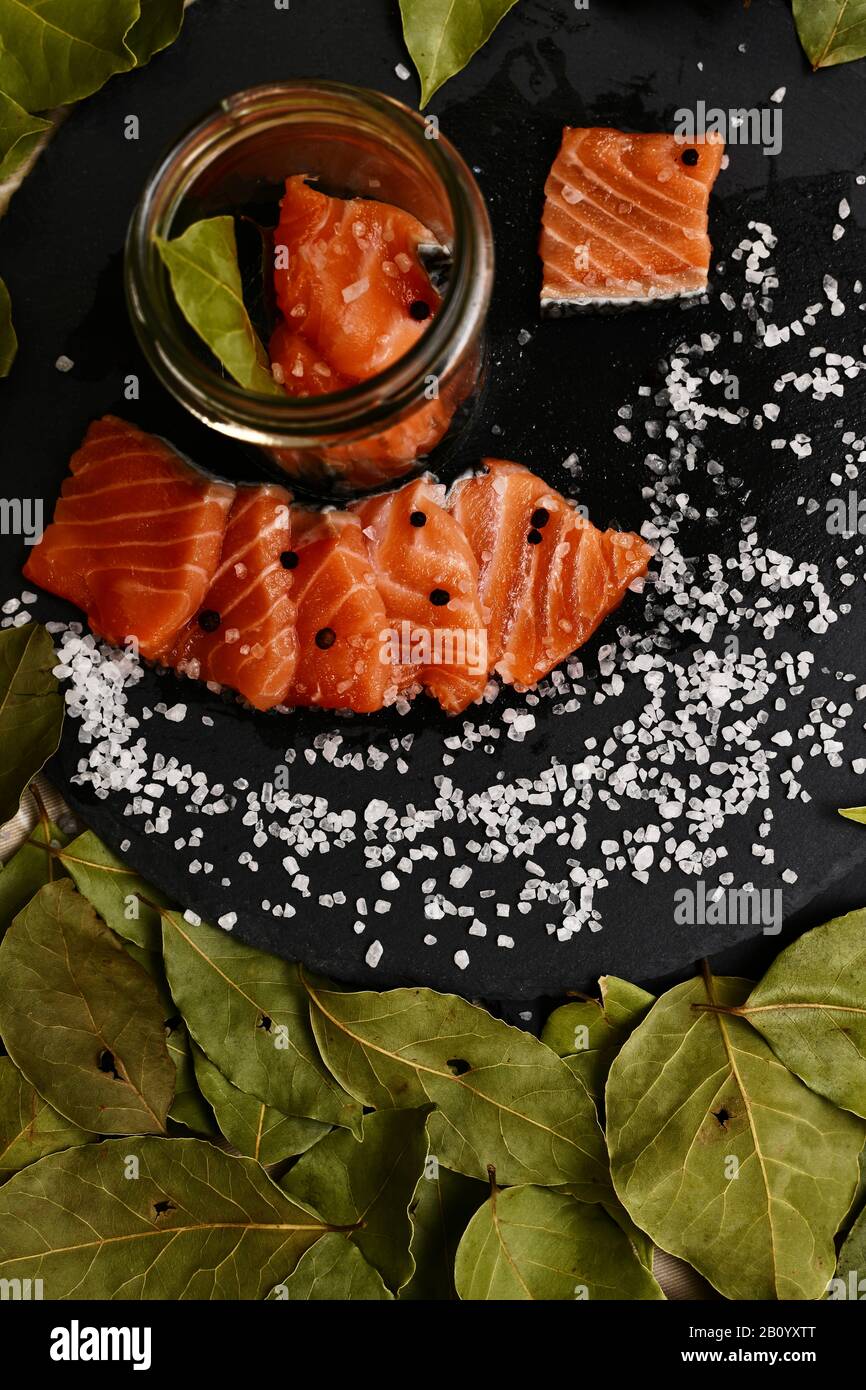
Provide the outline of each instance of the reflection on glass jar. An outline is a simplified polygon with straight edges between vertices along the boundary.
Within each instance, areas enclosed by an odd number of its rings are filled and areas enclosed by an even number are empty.
[[[441,457],[469,417],[482,371],[484,322],[493,282],[492,232],[481,194],[464,161],[432,122],[382,95],[336,84],[293,82],[249,90],[229,99],[182,138],[152,174],[131,222],[127,243],[126,276],[130,312],[143,349],[161,381],[187,409],[212,428],[258,446],[285,473],[321,493],[364,491],[417,470],[439,449]],[[374,375],[332,372],[321,340],[342,314],[323,304],[319,336],[310,336],[309,295],[297,294],[298,277],[276,277],[277,305],[269,337],[275,379],[285,387],[285,396],[255,394],[227,377],[186,323],[174,300],[155,238],[175,238],[196,220],[226,213],[274,226],[267,259],[280,250],[278,218],[287,178],[313,202],[347,210],[353,205],[332,200],[362,198],[403,211],[394,219],[420,227],[417,263],[399,252],[383,268],[394,278],[423,276],[430,293],[408,305],[398,355],[384,351],[369,357]],[[347,309],[369,287],[367,277],[341,290]],[[313,229],[306,244],[321,261],[330,243]],[[307,387],[303,373],[318,372],[317,384]],[[334,240],[335,251],[344,256],[348,247]],[[364,247],[363,225],[355,230]]]

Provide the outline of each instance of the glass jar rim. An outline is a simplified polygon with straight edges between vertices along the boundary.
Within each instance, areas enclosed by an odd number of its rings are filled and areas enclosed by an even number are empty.
[[[160,380],[184,406],[205,423],[257,444],[305,446],[330,436],[358,437],[415,405],[431,378],[444,379],[471,349],[489,305],[493,273],[492,231],[484,199],[465,161],[445,135],[428,136],[428,124],[419,113],[383,93],[342,83],[296,79],[246,89],[226,98],[191,125],[160,159],[149,177],[128,228],[125,255],[125,284],[130,315],[144,355]],[[332,116],[335,105],[356,121],[359,107],[376,123],[389,128],[423,154],[445,190],[453,223],[453,262],[440,309],[413,347],[385,370],[355,386],[328,395],[299,397],[259,394],[216,372],[179,337],[165,331],[174,303],[155,238],[168,235],[190,184],[219,152],[238,139],[256,118],[275,123],[290,110],[314,118],[317,107]]]

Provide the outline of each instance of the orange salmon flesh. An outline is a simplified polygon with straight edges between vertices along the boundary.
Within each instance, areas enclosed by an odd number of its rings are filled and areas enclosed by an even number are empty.
[[[724,142],[714,137],[685,143],[671,134],[630,134],[607,128],[565,128],[562,143],[546,183],[540,249],[543,264],[542,307],[551,312],[609,303],[621,304],[697,294],[706,289],[712,248],[708,234],[708,200],[724,158]]]
[[[273,372],[288,394],[297,398],[322,396],[354,387],[376,376],[404,356],[427,331],[442,302],[419,258],[419,246],[437,244],[434,234],[408,212],[390,204],[360,198],[342,199],[320,193],[302,174],[288,178],[275,237],[274,289],[281,317],[271,337],[269,349]],[[334,465],[377,464],[377,479],[405,469],[405,465],[430,453],[446,434],[456,407],[439,398],[419,403],[418,408],[387,429],[356,444],[329,446],[328,457]]]
[[[484,472],[460,481],[450,494],[425,477],[344,510],[317,511],[299,506],[284,489],[272,484],[232,486],[208,478],[162,441],[110,416],[93,424],[72,462],[53,520],[25,565],[27,579],[85,609],[92,631],[117,646],[135,640],[142,655],[194,678],[233,689],[258,710],[297,705],[368,713],[426,690],[447,712],[460,712],[484,693],[491,672],[510,685],[532,686],[583,644],[647,568],[652,551],[638,535],[594,527],[566,498],[520,464],[489,459]]]

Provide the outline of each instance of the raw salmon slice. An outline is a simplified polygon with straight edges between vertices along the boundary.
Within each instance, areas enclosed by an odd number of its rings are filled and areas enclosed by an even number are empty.
[[[725,153],[722,139],[714,136],[686,143],[671,134],[630,134],[606,128],[565,128],[559,153],[546,183],[540,249],[543,265],[542,308],[553,313],[610,303],[622,305],[696,294],[706,289],[712,247],[708,234],[708,201]]]
[[[436,236],[410,214],[395,206],[373,200],[333,198],[319,192],[302,175],[288,178],[274,246],[288,264],[275,263],[275,295],[283,317],[272,334],[268,350],[276,375],[290,396],[315,397],[351,388],[385,370],[412,348],[427,329],[442,302],[419,258],[419,245],[436,246]],[[422,402],[394,426],[352,444],[329,446],[326,457],[335,467],[349,470],[356,483],[379,482],[405,471],[408,464],[429,454],[447,433],[457,405],[444,390],[442,397]]]
[[[376,583],[359,517],[347,511],[315,512],[296,507],[292,509],[293,593],[297,611],[298,658],[294,676],[285,703],[369,712],[381,709],[391,672],[382,650],[387,617]]]
[[[278,259],[282,247],[287,266],[275,261],[275,293],[286,324],[271,340],[272,360],[279,360],[286,389],[292,395],[322,394],[324,381],[331,391],[375,376],[411,349],[425,331],[441,300],[419,259],[418,248],[423,243],[435,245],[435,236],[408,212],[388,204],[365,199],[339,199],[322,194],[301,175],[289,177],[274,242]]]
[[[277,485],[238,487],[224,536],[220,563],[199,610],[181,632],[165,662],[190,677],[231,687],[258,709],[265,710],[283,702],[291,684],[297,657],[296,613],[291,591],[293,587],[290,494]]]
[[[462,527],[444,506],[444,488],[421,478],[392,493],[366,500],[353,508],[363,526],[386,615],[391,666],[389,684],[396,691],[411,692],[422,686],[448,711],[460,712],[484,691],[488,674],[486,629],[482,618],[478,586],[478,565]]]
[[[463,529],[479,565],[479,590],[488,632],[488,663],[508,683],[528,686],[537,682],[587,640],[606,616],[618,606],[632,580],[645,573],[652,551],[638,535],[610,530],[600,532],[551,487],[520,464],[487,459],[487,473],[457,483],[450,500],[451,512]]]
[[[109,415],[91,425],[81,446],[70,461],[72,476],[65,479],[53,520],[29,558],[23,572],[29,580],[85,609],[92,632],[119,647],[134,637],[144,658],[159,659],[171,646],[179,630],[200,607],[218,565],[227,518],[235,490],[196,471],[165,442]]]

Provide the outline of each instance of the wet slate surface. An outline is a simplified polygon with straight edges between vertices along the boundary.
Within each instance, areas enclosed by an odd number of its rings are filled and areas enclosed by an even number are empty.
[[[522,0],[475,62],[436,97],[432,108],[477,173],[492,212],[499,268],[490,324],[492,382],[463,451],[464,465],[488,453],[522,460],[573,493],[560,461],[577,449],[582,463],[580,497],[596,522],[638,527],[644,514],[642,455],[613,439],[616,412],[682,337],[731,328],[718,299],[685,315],[676,305],[643,313],[538,324],[536,242],[543,183],[564,123],[669,129],[676,109],[700,100],[725,107],[763,105],[784,84],[784,145],[777,159],[738,146],[712,200],[716,258],[727,258],[752,216],[772,224],[780,239],[779,321],[800,310],[827,268],[834,205],[846,193],[854,206],[848,236],[831,251],[840,284],[862,268],[866,198],[850,177],[863,165],[863,139],[852,113],[865,108],[866,64],[811,75],[783,0],[748,8],[675,0],[661,7],[607,0],[581,13],[567,0]],[[49,514],[71,452],[92,417],[113,409],[166,436],[207,466],[235,479],[258,476],[256,457],[189,420],[148,374],[132,338],[121,298],[122,244],[126,223],[147,172],[177,131],[233,89],[290,76],[321,76],[368,85],[411,101],[418,88],[394,76],[403,51],[395,2],[340,0],[277,11],[262,0],[208,0],[190,10],[182,40],[141,74],[120,78],[71,114],[0,225],[0,266],[13,295],[22,351],[10,380],[0,386],[0,442],[7,495],[42,496]],[[309,899],[289,924],[261,910],[261,899],[286,896],[279,852],[263,856],[258,875],[232,870],[232,887],[187,871],[191,853],[171,851],[171,840],[201,818],[176,809],[169,841],[143,833],[144,817],[123,816],[125,797],[96,803],[70,781],[81,750],[71,720],[52,773],[88,821],[114,846],[129,839],[128,860],[171,894],[209,917],[234,909],[239,933],[257,944],[359,983],[420,982],[480,995],[525,999],[585,986],[602,971],[650,981],[754,934],[751,928],[676,927],[672,919],[672,878],[640,887],[622,874],[604,891],[604,931],[583,933],[564,946],[545,934],[543,915],[511,919],[516,950],[474,939],[468,971],[452,962],[466,924],[445,923],[436,949],[425,947],[418,881],[395,894],[392,910],[359,938],[352,930],[353,912],[326,911]],[[405,720],[388,713],[339,723],[346,743],[360,749],[411,730],[416,736],[407,779],[393,769],[354,775],[304,762],[304,749],[335,722],[324,715],[253,716],[190,685],[149,672],[131,705],[185,699],[191,714],[180,726],[159,722],[159,747],[229,786],[241,771],[254,786],[270,780],[288,745],[297,751],[291,785],[362,812],[370,797],[425,804],[451,724],[424,700]],[[778,866],[791,864],[800,877],[784,898],[789,931],[866,899],[862,829],[839,821],[834,808],[866,799],[846,760],[845,769],[813,768],[810,805],[783,802],[776,807],[776,869],[762,878],[751,852],[755,826],[746,820],[724,836],[736,881],[779,887]],[[706,478],[689,479],[695,507],[721,506],[719,522],[691,525],[682,546],[691,555],[729,548],[744,511],[757,516],[763,541],[831,568],[836,551],[820,514],[809,519],[795,503],[806,482],[789,453],[782,468],[759,435],[745,427],[725,443],[745,486],[722,502]],[[496,754],[461,757],[451,773],[469,791],[533,772],[554,757],[572,763],[587,736],[608,736],[611,710],[585,704],[579,715],[557,719],[540,705],[535,733],[522,745],[501,739]],[[820,639],[794,630],[784,645],[815,650],[828,693],[839,697],[837,670],[866,681],[866,623],[861,612]],[[805,396],[785,425],[813,436],[815,487],[822,488],[839,447],[834,404],[818,407]],[[757,403],[771,397],[773,379],[795,361],[785,348],[771,358],[744,344],[725,359]],[[322,860],[312,877],[315,889],[378,896],[358,851]],[[221,866],[238,860],[237,819],[216,817],[207,822],[207,858]],[[3,593],[18,593],[22,548],[2,538]],[[748,972],[780,939],[765,937],[720,959]],[[642,604],[633,596],[587,651],[587,670],[619,620],[638,627]],[[524,873],[506,865],[489,881],[503,898],[515,899]],[[141,399],[123,402],[122,379],[132,371],[142,377]],[[386,949],[375,975],[363,961],[373,934]],[[840,329],[860,352],[862,319],[852,312]],[[141,140],[123,139],[124,116],[140,115]],[[627,692],[617,704],[617,721],[637,708],[638,692]],[[45,600],[40,617],[70,616],[68,606]],[[76,364],[63,376],[52,365],[62,352]],[[593,836],[620,832],[600,819],[592,823]],[[450,828],[459,844],[473,836]]]

